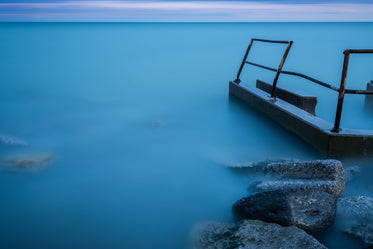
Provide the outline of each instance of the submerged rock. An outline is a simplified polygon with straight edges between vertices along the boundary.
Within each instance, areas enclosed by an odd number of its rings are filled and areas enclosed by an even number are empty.
[[[344,214],[345,215],[352,216],[360,220],[368,220],[373,222],[373,199],[372,197],[362,196],[351,196],[349,197],[344,197],[340,198],[338,202],[338,206],[339,212]]]
[[[1,160],[0,161],[0,170],[21,171],[37,171],[42,169],[46,167],[50,164],[53,157],[53,155],[48,153],[42,153],[44,154],[22,155],[18,155],[5,158]]]
[[[244,162],[224,163],[225,166],[233,172],[243,175],[250,175],[254,172],[259,172],[257,173],[263,172],[263,169],[268,165],[272,163],[289,163],[296,162],[298,161],[288,160],[265,160],[263,161],[254,161]]]
[[[28,144],[27,142],[19,138],[14,137],[12,136],[4,135],[0,134],[0,144],[8,145],[13,146],[27,146]]]
[[[371,224],[357,224],[345,230],[346,233],[351,235],[361,240],[365,243],[370,246],[373,246],[373,225]]]
[[[344,193],[345,187],[344,171],[341,162],[336,160],[313,160],[315,161],[293,162],[271,163],[263,167],[263,171],[272,177],[272,179],[262,182],[256,185],[257,188],[263,190],[272,190],[282,188],[310,188],[314,189],[318,188],[336,196],[340,196]]]
[[[192,233],[192,248],[195,249],[269,249],[281,248],[296,249],[302,248],[313,249],[327,249],[314,238],[295,226],[283,227],[277,224],[269,223],[257,220],[245,220],[237,223],[210,223],[198,226]]]
[[[165,127],[169,125],[169,123],[165,121],[159,120],[153,120],[149,122],[149,125],[152,127]]]
[[[336,213],[336,207],[337,197],[331,194],[325,192],[319,189],[305,188],[298,188],[292,189],[280,189],[258,193],[242,199],[235,203],[232,209],[234,216],[238,219],[256,219],[268,222],[276,223],[285,226],[289,226],[294,225],[302,229],[311,234],[315,234],[325,230],[334,224]]]
[[[351,166],[344,169],[345,175],[345,182],[347,183],[355,179],[360,172],[360,170],[359,166],[353,165],[355,166]]]
[[[141,122],[141,125],[150,128],[163,128],[168,127],[172,124],[170,122],[166,120],[156,119],[151,119],[153,120],[149,120]]]
[[[354,236],[360,239],[368,245],[373,246],[373,198],[365,196],[354,196],[350,197],[346,197],[342,198],[338,201],[338,214],[348,221],[347,222],[346,227],[344,231],[349,234]]]

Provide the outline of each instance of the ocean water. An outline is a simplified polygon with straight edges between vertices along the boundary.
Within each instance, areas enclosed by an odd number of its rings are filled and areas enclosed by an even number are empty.
[[[0,248],[180,248],[188,248],[189,233],[195,224],[210,220],[231,221],[231,206],[238,199],[249,194],[247,179],[231,172],[226,166],[264,160],[283,159],[321,159],[320,154],[311,147],[255,111],[228,97],[228,80],[234,80],[246,48],[251,38],[293,40],[294,44],[283,69],[304,73],[337,86],[341,76],[344,48],[373,48],[373,23],[29,23],[0,23],[0,132],[3,142],[0,146]],[[329,122],[334,121],[338,94],[298,78],[281,75],[278,84],[314,94],[319,98],[316,114]],[[346,128],[373,129],[373,110],[366,107],[364,96],[346,96],[341,126]],[[347,84],[348,88],[365,89],[367,82],[373,78],[372,65],[373,55],[351,55],[350,69]],[[343,161],[345,166],[361,165],[361,179],[347,186],[346,195],[360,194],[373,196],[371,159],[351,158]],[[276,67],[284,49],[283,45],[255,44],[248,60]],[[361,245],[352,239],[343,236],[336,227],[319,239],[332,249]],[[257,78],[271,82],[275,74],[261,69],[246,66],[241,77],[246,84],[254,84]],[[23,163],[18,161],[18,167],[9,167],[3,163],[24,156],[50,159],[48,166],[32,168],[22,167]]]

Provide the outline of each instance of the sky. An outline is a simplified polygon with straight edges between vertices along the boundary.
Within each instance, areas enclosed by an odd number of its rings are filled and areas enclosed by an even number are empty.
[[[41,0],[37,1],[15,0],[5,0],[0,5],[0,22],[107,22],[329,22],[373,22],[373,0],[309,0],[305,1],[297,0],[282,0],[228,1],[210,0],[188,1],[184,0],[176,1],[167,0],[107,1],[99,1],[83,0],[79,1],[59,0]]]

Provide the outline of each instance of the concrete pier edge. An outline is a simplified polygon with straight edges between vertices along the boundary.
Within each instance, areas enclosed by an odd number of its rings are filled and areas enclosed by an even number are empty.
[[[342,129],[339,133],[335,133],[331,132],[332,124],[278,98],[275,100],[267,93],[251,85],[242,83],[240,85],[230,80],[229,85],[229,94],[242,100],[247,104],[256,109],[262,112],[288,130],[294,133],[311,145],[324,155],[328,156],[339,157],[354,156],[358,155],[367,157],[373,155],[373,130]]]

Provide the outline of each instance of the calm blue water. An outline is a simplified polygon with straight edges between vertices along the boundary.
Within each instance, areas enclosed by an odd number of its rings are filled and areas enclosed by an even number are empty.
[[[305,73],[338,86],[340,81],[344,48],[373,48],[373,23],[193,24],[102,24],[98,23],[40,24],[13,24],[1,23],[0,28],[0,134],[19,138],[27,142],[28,146],[0,145],[1,159],[14,156],[47,154],[53,156],[50,166],[37,172],[0,170],[0,248],[187,248],[189,230],[197,223],[207,220],[231,221],[231,204],[247,194],[247,180],[231,173],[223,166],[252,161],[283,158],[312,159],[320,158],[319,154],[306,144],[256,112],[228,99],[228,81],[234,79],[248,43],[252,37],[291,40],[295,42],[284,69]],[[338,95],[306,81],[288,76],[281,76],[278,84],[315,94],[319,97],[317,115],[333,123]],[[342,127],[373,129],[373,110],[366,110],[363,96],[347,96],[342,116]],[[352,55],[348,83],[349,88],[362,89],[373,76],[371,68],[373,55]],[[250,60],[276,67],[283,50],[281,45],[254,45]],[[255,79],[272,80],[274,75],[265,71],[247,66],[241,79],[253,84]],[[350,194],[358,192],[373,196],[372,191],[362,185]],[[332,248],[342,248],[329,237],[324,241]],[[355,164],[359,159],[354,159],[348,164]]]

